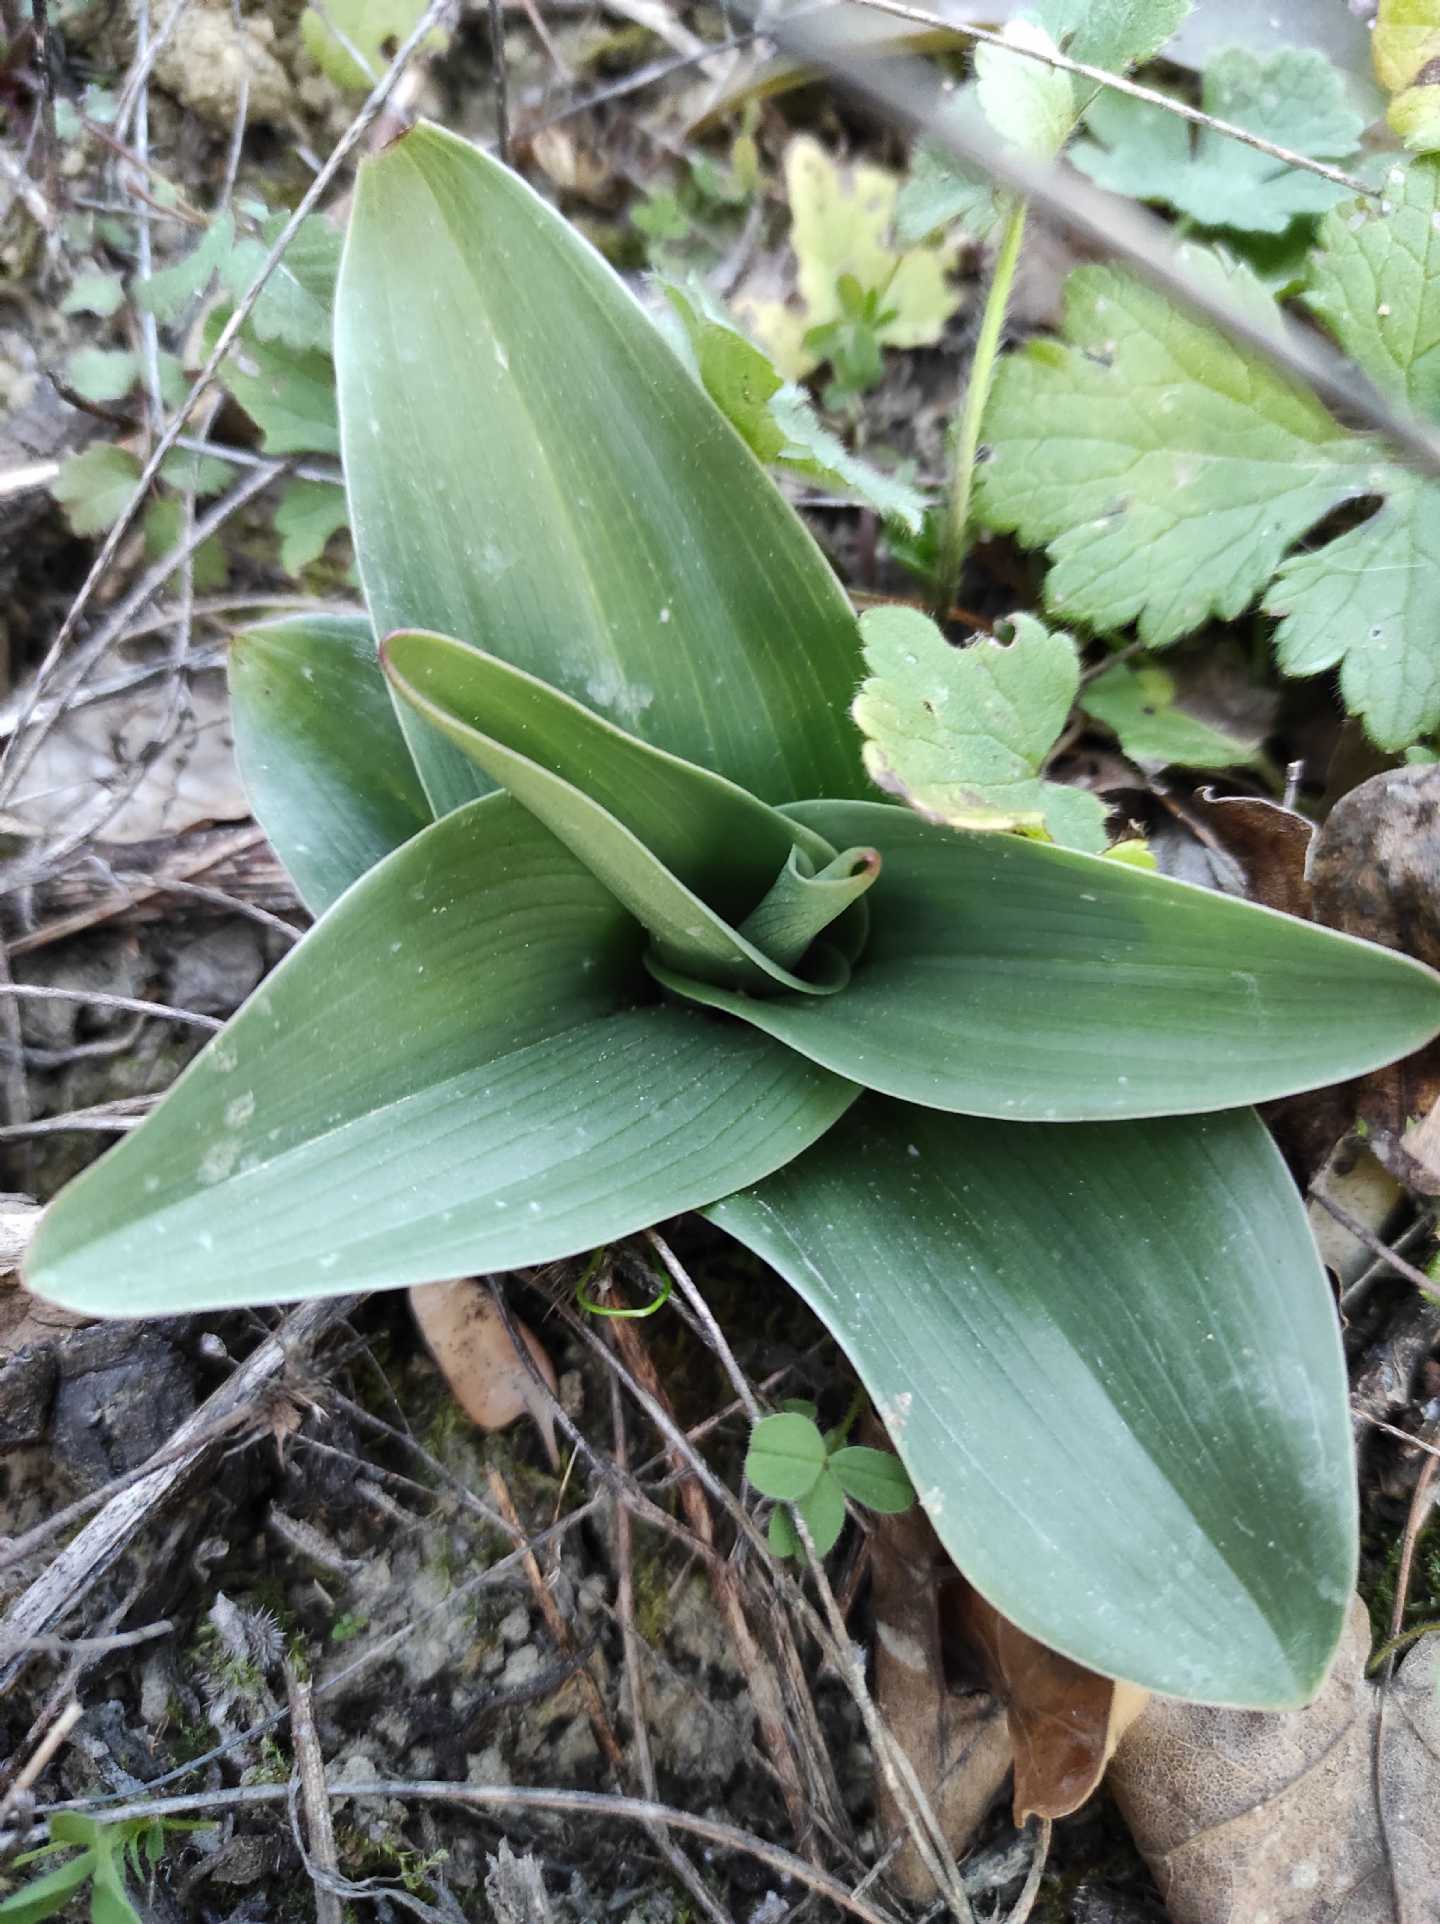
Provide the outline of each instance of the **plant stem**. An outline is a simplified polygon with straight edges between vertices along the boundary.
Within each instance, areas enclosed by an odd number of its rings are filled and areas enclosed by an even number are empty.
[[[943,620],[957,595],[960,575],[968,548],[967,539],[976,455],[1020,252],[1027,211],[1025,200],[1014,199],[1004,225],[969,374],[961,413],[953,435],[951,474],[936,587],[936,616]]]

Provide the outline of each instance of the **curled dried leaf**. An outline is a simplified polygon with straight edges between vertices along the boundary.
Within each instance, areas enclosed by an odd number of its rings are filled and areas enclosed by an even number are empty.
[[[992,1690],[1005,1706],[1014,1757],[1014,1817],[1019,1826],[1031,1816],[1058,1818],[1071,1814],[1093,1794],[1121,1738],[1148,1702],[1148,1691],[1096,1674],[1027,1635],[967,1585],[956,1585],[947,1595],[952,1627],[974,1648]]]
[[[475,1424],[486,1431],[500,1430],[528,1412],[538,1426],[552,1465],[558,1464],[551,1403],[517,1349],[487,1286],[474,1278],[412,1287],[408,1295],[418,1325],[435,1360],[461,1407]],[[558,1384],[554,1367],[539,1340],[529,1328],[512,1315],[511,1322],[545,1384],[553,1394]]]

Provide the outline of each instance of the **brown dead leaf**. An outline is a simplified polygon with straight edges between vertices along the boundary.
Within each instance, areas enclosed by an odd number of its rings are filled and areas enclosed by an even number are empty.
[[[1300,918],[1310,917],[1311,893],[1306,867],[1315,830],[1308,818],[1275,803],[1256,797],[1218,797],[1210,790],[1202,790],[1191,803],[1198,816],[1211,828],[1242,870],[1249,899]]]
[[[875,1632],[874,1691],[881,1714],[909,1761],[952,1851],[963,1854],[998,1796],[1011,1766],[1011,1745],[1006,1722],[994,1697],[984,1690],[957,1691],[946,1674],[940,1616],[941,1583],[955,1581],[952,1567],[923,1511],[917,1506],[899,1515],[875,1515],[870,1532],[871,1598]],[[935,1884],[913,1843],[907,1842],[891,1862],[886,1877],[908,1899],[921,1904],[935,1896]],[[877,1773],[876,1793],[882,1832],[887,1838],[904,1833],[904,1817],[883,1773]],[[885,1440],[873,1419],[866,1425],[866,1442]]]
[[[515,1347],[488,1287],[473,1278],[414,1287],[408,1292],[415,1319],[436,1362],[459,1403],[471,1420],[486,1431],[500,1430],[528,1412],[539,1429],[552,1465],[559,1465],[551,1405]],[[512,1315],[511,1320],[545,1383],[553,1393],[558,1386],[554,1367],[535,1334]]]
[[[966,1584],[955,1584],[946,1595],[950,1623],[976,1650],[994,1692],[1005,1707],[1015,1762],[1014,1815],[1018,1826],[1030,1817],[1057,1818],[1071,1814],[1093,1794],[1120,1739],[1148,1702],[1148,1693],[1136,1686],[1099,1676],[1027,1635]]]
[[[1271,1715],[1154,1699],[1121,1742],[1111,1767],[1109,1785],[1162,1891],[1173,1924],[1435,1924],[1440,1918],[1440,1635],[1426,1637],[1407,1654],[1381,1710],[1381,1691],[1363,1675],[1370,1641],[1367,1613],[1357,1598],[1330,1680],[1306,1710]]]

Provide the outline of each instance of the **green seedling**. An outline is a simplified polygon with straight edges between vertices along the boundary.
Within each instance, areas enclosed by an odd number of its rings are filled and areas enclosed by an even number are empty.
[[[880,1514],[900,1514],[912,1507],[916,1495],[900,1460],[886,1451],[846,1443],[848,1424],[823,1434],[817,1426],[815,1405],[797,1400],[755,1424],[745,1464],[745,1475],[758,1491],[777,1500],[767,1530],[770,1547],[778,1557],[794,1557],[802,1554],[802,1542],[787,1506],[792,1504],[808,1530],[816,1554],[823,1558],[834,1547],[844,1525],[846,1496]]]

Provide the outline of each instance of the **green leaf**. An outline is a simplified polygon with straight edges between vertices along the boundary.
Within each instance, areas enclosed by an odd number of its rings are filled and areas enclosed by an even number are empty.
[[[282,568],[290,575],[297,576],[323,553],[330,537],[348,524],[348,507],[344,490],[328,482],[297,479],[286,483],[275,510],[274,525],[281,538],[280,558]]]
[[[788,1507],[782,1503],[777,1503],[770,1516],[767,1532],[767,1540],[772,1554],[781,1559],[799,1557],[802,1553],[802,1546]]]
[[[1428,614],[1440,537],[1440,488],[1391,463],[1377,445],[1339,427],[1314,399],[1135,281],[1110,268],[1081,268],[1067,282],[1065,342],[1041,342],[1001,363],[985,422],[993,457],[978,470],[977,503],[982,520],[1050,553],[1045,602],[1056,616],[1111,632],[1136,621],[1142,641],[1160,647],[1216,619],[1235,619],[1266,589],[1265,608],[1283,619],[1275,640],[1281,668],[1301,676],[1340,665],[1342,694],[1381,746],[1399,747],[1440,727],[1440,666]],[[1416,331],[1389,334],[1390,380],[1427,391],[1434,366],[1413,301],[1416,215],[1440,217],[1440,167],[1416,161],[1388,214],[1340,208],[1321,227],[1324,250],[1344,254],[1343,231],[1369,221],[1386,230],[1369,240],[1379,276],[1365,302],[1376,321],[1337,319],[1341,267],[1323,269],[1318,289],[1331,323],[1381,366],[1380,351],[1364,337],[1409,300]],[[1287,562],[1286,551],[1338,505],[1379,495],[1383,505],[1360,525]],[[1263,316],[1274,307],[1249,272],[1191,253],[1190,265],[1226,275],[1230,289]]]
[[[852,455],[823,424],[802,388],[784,381],[767,356],[726,317],[698,279],[685,287],[662,281],[661,286],[681,324],[686,347],[705,390],[760,460],[838,491],[850,493],[914,533],[919,531],[926,507],[919,492]]]
[[[1322,224],[1311,260],[1306,303],[1388,400],[1440,419],[1440,159],[1390,166],[1383,179],[1381,200],[1357,199],[1344,204]]]
[[[829,1468],[845,1494],[872,1510],[882,1514],[901,1514],[915,1503],[915,1491],[900,1459],[888,1452],[863,1446],[846,1446],[830,1454]]]
[[[87,313],[106,318],[112,317],[124,301],[124,286],[120,275],[94,270],[77,274],[60,305],[59,312],[64,315]]]
[[[1189,714],[1178,703],[1176,678],[1156,663],[1134,667],[1119,662],[1087,685],[1079,702],[1085,712],[1115,733],[1126,756],[1143,768],[1159,769],[1170,765],[1199,768],[1221,768],[1254,762],[1260,754],[1261,738],[1228,732]]]
[[[159,497],[151,501],[144,514],[143,525],[145,550],[148,558],[157,560],[181,547],[184,536],[184,511],[181,501],[172,497]],[[199,593],[212,592],[225,584],[228,574],[228,563],[224,546],[217,537],[211,537],[191,552],[192,587]],[[172,582],[178,579],[178,558],[177,573],[171,577]]]
[[[972,240],[988,242],[1003,216],[992,181],[982,171],[964,166],[939,147],[922,142],[916,147],[909,175],[900,190],[895,206],[894,229],[899,244],[910,247],[933,237],[954,224]],[[975,100],[973,87],[960,90],[956,104],[961,109]]]
[[[95,1864],[95,1852],[86,1849],[50,1871],[0,1899],[0,1918],[8,1924],[41,1924],[42,1920],[58,1915],[66,1908],[73,1894],[91,1878]]]
[[[805,994],[820,990],[762,952],[736,925],[761,899],[799,846],[821,866],[835,856],[828,843],[728,781],[633,737],[535,677],[451,638],[413,633],[389,635],[381,651],[386,671],[405,702],[540,819],[650,932],[668,966],[764,994],[782,984]],[[856,937],[863,936],[864,910],[850,920]]]
[[[785,374],[798,380],[820,363],[820,353],[797,345],[799,338],[847,320],[845,289],[847,281],[860,294],[882,297],[885,317],[873,330],[876,346],[913,347],[938,343],[960,299],[947,280],[952,254],[945,248],[922,245],[899,252],[891,243],[891,228],[898,190],[896,176],[864,162],[842,172],[815,138],[800,135],[786,149],[784,169],[801,312],[798,318],[784,307],[751,300],[744,303],[752,329]]]
[[[1435,0],[1380,0],[1371,40],[1376,79],[1392,97],[1386,114],[1391,126],[1408,147],[1426,153],[1440,147],[1440,67],[1440,4]]]
[[[230,260],[236,241],[234,217],[227,209],[207,227],[196,245],[178,259],[135,284],[132,293],[137,306],[165,324],[178,321],[186,309],[208,291],[217,274]]]
[[[249,336],[260,341],[280,343],[299,353],[310,350],[330,350],[335,290],[343,244],[342,236],[327,218],[312,215],[303,221],[265,283],[246,324]],[[237,298],[245,292],[288,221],[289,215],[280,212],[262,223],[259,240],[248,245],[253,258],[232,257],[225,274],[226,285]]]
[[[428,825],[432,818],[380,668],[367,618],[307,614],[244,630],[230,643],[228,673],[236,761],[257,819],[309,908],[318,915],[379,861]]]
[[[77,536],[105,533],[122,514],[132,495],[141,470],[138,460],[125,449],[106,443],[99,443],[65,458],[51,487],[52,496],[63,506],[68,524]]]
[[[962,122],[979,111],[995,131],[1032,154],[1051,158],[1064,145],[1094,87],[1035,61],[984,45],[976,53],[977,82],[958,89],[945,111]],[[1189,11],[1189,0],[1040,0],[1006,31],[1032,45],[1062,46],[1071,58],[1120,73],[1155,56]],[[1003,199],[986,175],[961,163],[936,146],[921,143],[896,206],[895,232],[902,245],[913,245],[954,223],[976,241],[988,241],[1003,216]]]
[[[817,1147],[765,1183],[706,1212],[784,1275],[835,1336],[861,1377],[945,1547],[977,1589],[1026,1632],[1093,1669],[1181,1697],[1270,1708],[1298,1706],[1318,1689],[1342,1625],[1356,1570],[1356,1528],[1345,1375],[1333,1309],[1299,1200],[1275,1148],[1251,1113],[1055,1129],[978,1123],[867,1099]]]
[[[328,0],[323,13],[307,6],[301,17],[301,39],[306,50],[327,77],[342,88],[361,93],[373,86],[388,62],[391,53],[412,33],[424,10],[425,0]],[[425,46],[432,54],[445,48],[449,36],[438,30],[427,37]],[[331,22],[350,43],[349,49],[333,30]],[[350,48],[354,48],[366,64],[358,62]]]
[[[826,1453],[823,1439],[814,1421],[798,1413],[782,1413],[761,1419],[754,1427],[745,1461],[745,1475],[760,1493],[777,1499],[796,1500],[806,1495],[826,1466]]]
[[[263,450],[271,456],[293,453],[339,454],[340,444],[334,373],[328,356],[319,350],[296,351],[278,340],[263,343],[247,329],[224,365],[224,382],[238,405],[250,416],[261,433]],[[227,315],[221,308],[211,315],[206,334],[212,341]]]
[[[177,449],[167,456],[160,469],[161,478],[179,492],[192,492],[199,498],[207,498],[222,492],[231,479],[235,469],[221,457],[200,454],[193,450]]]
[[[67,1188],[47,1213],[29,1256],[28,1283],[38,1294],[101,1314],[141,1315],[407,1285],[570,1256],[726,1193],[787,1161],[826,1130],[853,1100],[854,1086],[810,1067],[782,1046],[748,1039],[679,1008],[645,1005],[636,926],[566,850],[507,797],[493,796],[433,824],[370,871],[339,900],[180,1079],[148,1121]]]
[[[899,795],[928,820],[973,830],[1044,826],[1054,841],[1096,852],[1106,847],[1105,807],[1097,796],[1071,786],[1046,781],[1040,772],[1067,720],[1079,686],[1079,658],[1073,639],[1023,614],[1013,618],[1014,639],[1006,645],[980,638],[964,648],[951,647],[932,620],[906,607],[886,607],[869,610],[860,622],[866,663],[871,671],[851,709],[865,740],[865,767],[879,787]]]
[[[111,404],[124,400],[139,379],[139,362],[131,350],[85,347],[72,354],[66,366],[66,382],[81,398],[98,405]]]
[[[612,271],[559,216],[511,173],[452,135],[421,125],[364,163],[339,286],[336,347],[355,550],[377,632],[424,626],[485,647],[600,710],[649,741],[725,776],[767,800],[864,792],[857,744],[843,709],[858,675],[858,631],[844,594],[802,525]],[[451,749],[446,763],[421,770],[441,809],[474,792],[479,776]]]
[[[1075,61],[1119,72],[1150,61],[1164,48],[1191,12],[1191,0],[1039,0],[1028,10]]]
[[[1014,148],[1033,158],[1054,159],[1064,145],[1078,115],[1077,83],[1069,74],[1027,54],[1012,52],[988,42],[977,45],[974,62],[978,103],[993,131]],[[1008,22],[1002,32],[1012,45],[1045,54],[1060,51],[1048,31],[1033,20],[1022,18]]]
[[[1106,90],[1089,106],[1085,122],[1094,139],[1075,146],[1071,160],[1102,187],[1165,204],[1205,226],[1279,234],[1298,216],[1324,212],[1344,197],[1344,189],[1207,127],[1196,128],[1163,109]],[[1358,151],[1366,121],[1348,102],[1342,76],[1319,51],[1290,48],[1263,59],[1240,47],[1219,54],[1204,73],[1203,110],[1309,158],[1343,163]]]
[[[827,1466],[822,1469],[813,1486],[795,1505],[809,1530],[816,1555],[823,1559],[838,1541],[846,1520],[845,1495],[840,1483]]]
[[[1169,1115],[1225,1108],[1349,1078],[1420,1047],[1440,1025],[1440,976],[1399,954],[1182,882],[1016,836],[950,833],[884,804],[798,804],[793,812],[831,839],[878,848],[882,860],[865,953],[839,996],[751,999],[653,973],[676,992],[736,1015],[865,1086],[923,1105],[973,1115],[1044,1122]]]

